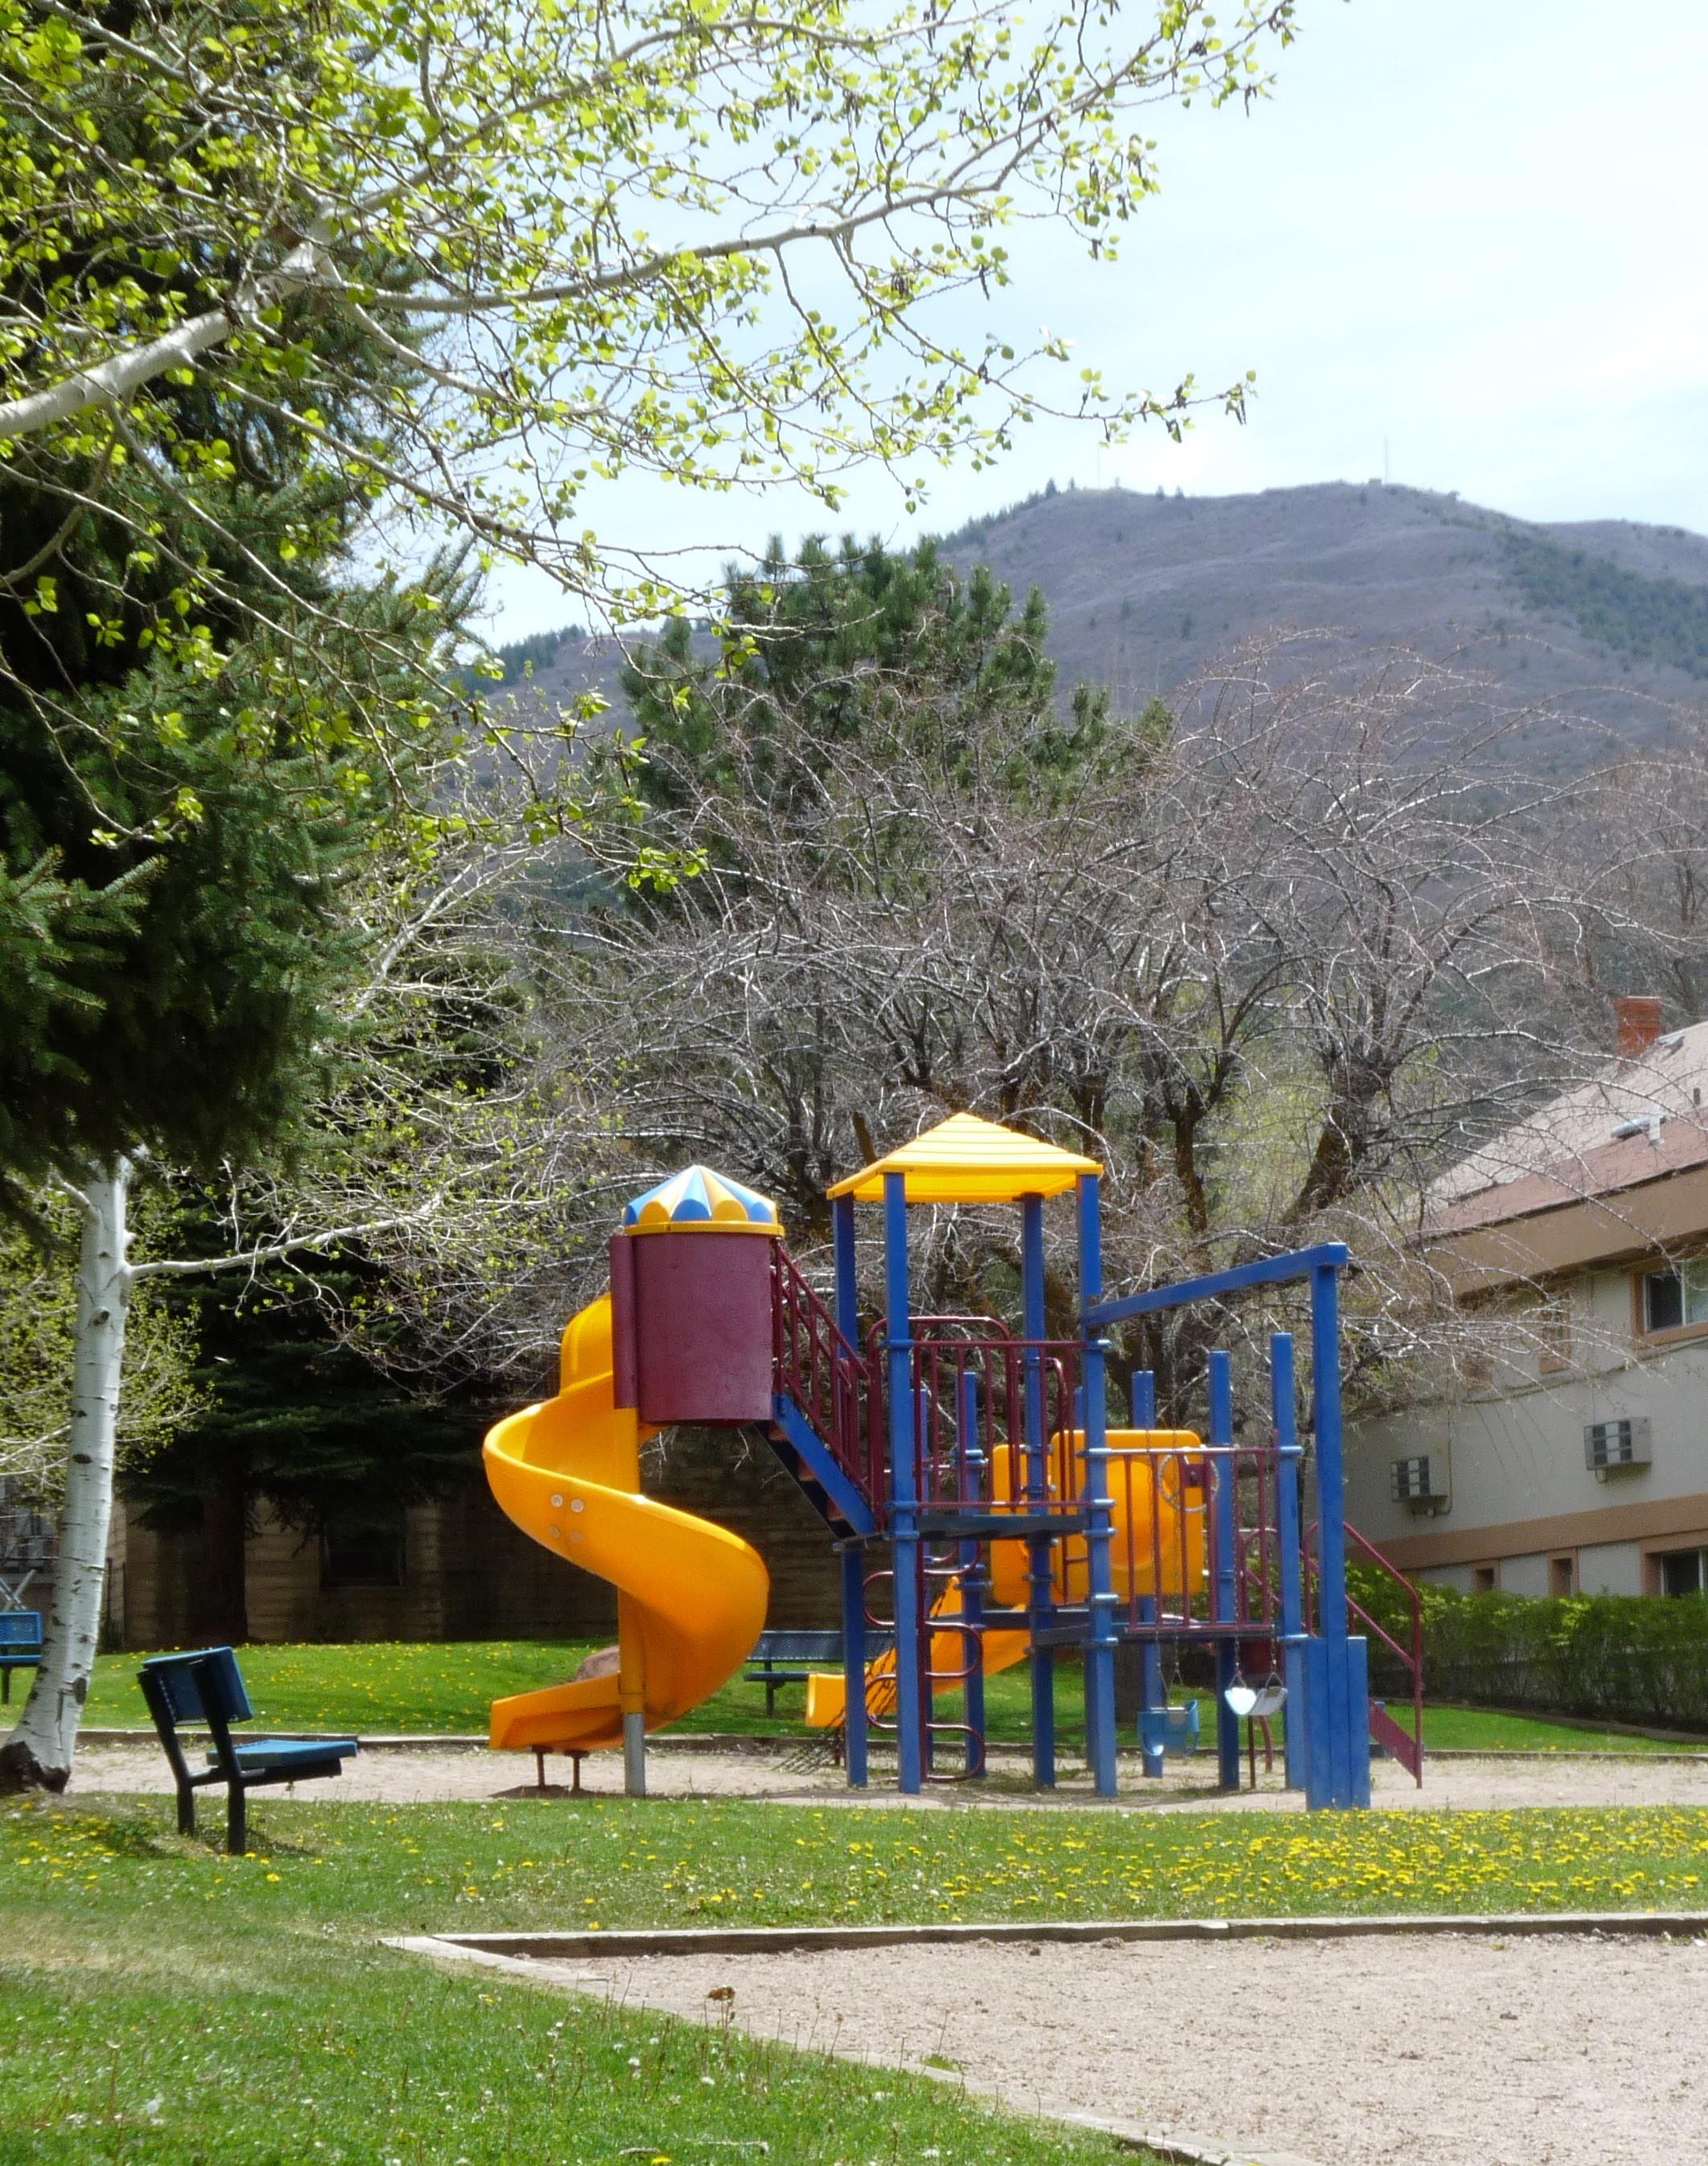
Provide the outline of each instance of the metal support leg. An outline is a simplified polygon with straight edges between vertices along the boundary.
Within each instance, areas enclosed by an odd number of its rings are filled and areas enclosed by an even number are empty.
[[[1237,1623],[1236,1497],[1231,1447],[1233,1443],[1231,1365],[1226,1351],[1216,1350],[1209,1356],[1209,1443],[1224,1450],[1212,1462],[1214,1487],[1211,1520],[1214,1612],[1217,1623],[1229,1625]],[[1227,1704],[1225,1694],[1239,1675],[1239,1642],[1232,1635],[1217,1642],[1216,1667],[1219,1784],[1224,1791],[1237,1791],[1240,1786],[1240,1741],[1239,1719]]]
[[[647,1791],[644,1711],[637,1709],[625,1711],[622,1719],[625,1794],[631,1798],[645,1798]]]
[[[1367,1645],[1349,1632],[1346,1598],[1340,1390],[1338,1270],[1325,1262],[1312,1273],[1312,1332],[1319,1543],[1319,1639],[1311,1644],[1307,1664],[1308,1731],[1307,1804],[1313,1809],[1367,1806],[1371,1799]]]
[[[982,1619],[984,1582],[981,1543],[971,1541],[959,1545],[965,1678],[964,1688],[966,1738],[964,1765],[970,1777],[983,1773],[986,1757],[986,1688]],[[964,1371],[959,1379],[958,1415],[964,1489],[970,1499],[989,1504],[986,1458],[980,1443],[978,1381],[974,1374]]]
[[[899,1788],[903,1794],[918,1794],[923,1785],[924,1709],[923,1706],[919,1563],[916,1519],[918,1497],[914,1401],[913,1355],[909,1298],[905,1175],[891,1171],[884,1176],[886,1360],[891,1498],[891,1517],[896,1639],[895,1669]]]
[[[1141,1644],[1141,1708],[1155,1710],[1166,1706],[1168,1696],[1163,1680],[1162,1654],[1159,1642],[1148,1639]],[[1156,1425],[1155,1388],[1154,1371],[1134,1370],[1130,1379],[1129,1392],[1132,1425],[1140,1430],[1154,1429]],[[1141,1756],[1142,1773],[1151,1779],[1161,1779],[1165,1772],[1165,1757],[1161,1752]],[[1158,1615],[1157,1598],[1155,1595],[1140,1598],[1137,1607],[1140,1621],[1155,1624]]]
[[[1272,1409],[1277,1447],[1277,1511],[1282,1679],[1287,1693],[1284,1719],[1284,1784],[1290,1791],[1305,1787],[1306,1754],[1303,1740],[1307,1717],[1303,1651],[1304,1634],[1302,1515],[1300,1503],[1300,1450],[1297,1437],[1294,1353],[1291,1334],[1277,1333],[1271,1339]]]
[[[852,1541],[843,1544],[840,1555],[844,1670],[844,1741],[847,1778],[849,1787],[865,1788],[868,1783],[868,1724],[865,1632],[865,1556],[862,1545]]]
[[[1117,1794],[1117,1741],[1114,1710],[1114,1650],[1118,1635],[1113,1576],[1112,1521],[1107,1434],[1106,1342],[1093,1327],[1084,1325],[1081,1429],[1083,1442],[1083,1494],[1087,1510],[1087,1600],[1090,1622],[1085,1651],[1085,1715],[1087,1750],[1097,1795],[1111,1799]],[[1079,1267],[1083,1310],[1101,1299],[1103,1292],[1099,1195],[1097,1176],[1081,1174],[1077,1181]]]
[[[1041,1196],[1021,1197],[1023,1336],[1035,1345],[1023,1359],[1025,1484],[1029,1505],[1042,1509],[1049,1503],[1044,1436],[1043,1376],[1035,1343],[1042,1341],[1046,1331],[1043,1205]],[[1030,1666],[1034,1779],[1041,1788],[1055,1787],[1055,1650],[1034,1645]],[[1047,1537],[1029,1542],[1029,1625],[1034,1635],[1052,1624],[1055,1609],[1053,1545]]]

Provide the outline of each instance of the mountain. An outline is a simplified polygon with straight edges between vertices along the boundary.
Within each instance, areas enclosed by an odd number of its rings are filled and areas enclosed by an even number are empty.
[[[1066,679],[1108,682],[1124,706],[1171,691],[1240,642],[1281,628],[1334,631],[1365,647],[1407,644],[1483,672],[1515,701],[1550,711],[1529,734],[1533,746],[1557,757],[1584,756],[1598,732],[1579,740],[1557,712],[1579,716],[1628,741],[1652,742],[1665,733],[1668,708],[1680,703],[1708,704],[1708,539],[1676,529],[1610,521],[1537,526],[1433,493],[1374,483],[1335,483],[1227,497],[1150,496],[1118,490],[1049,493],[944,538],[939,546],[960,567],[984,562],[1018,591],[1035,583],[1050,603],[1052,647]]]
[[[1484,672],[1514,704],[1535,705],[1538,718],[1514,743],[1546,763],[1575,764],[1617,740],[1652,743],[1665,735],[1670,708],[1708,703],[1708,536],[1630,521],[1532,524],[1431,492],[1375,483],[1328,484],[1223,497],[1152,496],[1124,490],[1052,489],[942,537],[939,547],[961,568],[986,563],[1020,595],[1035,584],[1050,605],[1051,647],[1064,682],[1108,682],[1122,705],[1135,711],[1155,692],[1166,695],[1241,642],[1281,628],[1333,631],[1372,648],[1405,644]],[[548,704],[591,684],[613,696],[618,660],[614,642],[566,636],[550,660],[538,659],[551,641],[535,641],[531,694]]]

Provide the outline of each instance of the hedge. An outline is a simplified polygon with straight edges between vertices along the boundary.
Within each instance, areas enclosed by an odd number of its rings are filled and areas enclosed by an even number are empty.
[[[1708,1732],[1708,1598],[1599,1595],[1547,1599],[1494,1593],[1466,1595],[1437,1585],[1422,1588],[1425,1688],[1430,1698],[1513,1709],[1527,1709],[1678,1730]],[[1409,1645],[1409,1617],[1393,1582],[1363,1568],[1348,1575],[1358,1603],[1404,1645]],[[1393,1695],[1406,1689],[1402,1672],[1385,1647],[1372,1638],[1372,1688]]]

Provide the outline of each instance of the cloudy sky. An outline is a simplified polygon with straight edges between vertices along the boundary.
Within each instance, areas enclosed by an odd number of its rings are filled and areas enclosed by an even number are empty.
[[[1300,0],[1303,36],[1281,61],[1274,98],[1255,109],[1156,115],[1163,190],[1129,230],[1115,266],[1072,262],[1044,234],[1022,236],[1006,309],[1016,330],[1064,332],[1111,383],[1168,388],[1188,368],[1208,385],[1256,370],[1259,394],[1245,428],[1207,415],[1178,448],[1153,428],[1111,452],[1073,427],[1036,428],[996,473],[939,474],[922,517],[910,520],[894,487],[878,476],[854,489],[842,526],[899,542],[991,510],[1055,480],[1218,494],[1382,474],[1535,519],[1628,518],[1708,531],[1708,0],[1656,0],[1612,14],[1597,0]],[[802,499],[698,500],[666,487],[625,484],[618,497],[588,506],[598,531],[631,545],[659,537],[727,552],[825,523]],[[562,621],[562,601],[520,577],[497,586],[495,636],[512,637]]]

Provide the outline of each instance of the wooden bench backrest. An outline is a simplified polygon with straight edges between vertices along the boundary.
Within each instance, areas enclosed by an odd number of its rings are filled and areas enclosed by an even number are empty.
[[[230,1646],[155,1657],[141,1666],[144,1675],[153,1680],[166,1709],[175,1723],[208,1718],[211,1714],[227,1722],[249,1720],[253,1712],[232,1650]],[[204,1688],[215,1703],[212,1709],[204,1704]]]
[[[0,1649],[9,1647],[40,1650],[43,1639],[41,1613],[33,1610],[0,1610]]]

